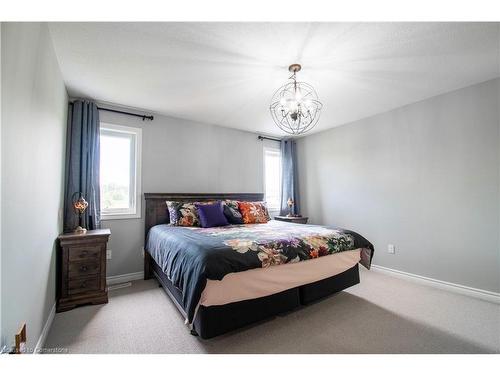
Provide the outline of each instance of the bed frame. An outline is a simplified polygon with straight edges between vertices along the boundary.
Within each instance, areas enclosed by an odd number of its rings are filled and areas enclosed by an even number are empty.
[[[211,338],[258,321],[292,310],[302,305],[308,304],[359,283],[359,273],[358,264],[342,273],[329,278],[264,297],[237,302],[224,305],[207,307],[200,305],[196,315],[191,333],[205,339]],[[165,201],[207,201],[218,200],[263,201],[263,193],[231,193],[209,194],[201,193],[191,194],[145,193],[146,204],[145,229],[144,279],[156,278],[160,285],[170,297],[183,316],[187,317],[182,305],[182,292],[172,284],[161,268],[150,255],[146,247],[148,230],[155,225],[169,223],[169,216]]]

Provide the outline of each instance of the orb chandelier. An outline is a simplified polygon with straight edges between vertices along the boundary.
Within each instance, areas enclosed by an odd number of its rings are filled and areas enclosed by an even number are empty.
[[[270,110],[273,120],[280,129],[289,134],[296,135],[304,133],[314,127],[319,120],[322,104],[319,100],[317,93],[312,86],[304,82],[298,82],[295,74],[301,70],[301,64],[293,64],[289,66],[289,71],[293,74],[289,78],[291,81],[279,88],[274,94],[271,101]]]

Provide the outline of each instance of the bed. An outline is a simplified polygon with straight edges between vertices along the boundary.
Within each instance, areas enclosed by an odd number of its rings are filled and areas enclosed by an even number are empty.
[[[357,233],[343,229],[290,223],[272,220],[265,224],[246,224],[212,228],[170,226],[166,201],[198,202],[219,200],[262,201],[264,194],[145,194],[146,205],[144,275],[145,279],[156,278],[184,317],[193,334],[207,339],[310,303],[359,283],[359,263],[369,268],[373,254],[373,245]]]

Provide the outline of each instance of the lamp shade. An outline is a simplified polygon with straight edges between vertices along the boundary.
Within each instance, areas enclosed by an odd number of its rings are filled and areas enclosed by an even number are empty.
[[[88,202],[82,197],[84,196],[80,196],[73,204],[74,209],[80,214],[84,214],[82,213],[87,209],[88,205]]]

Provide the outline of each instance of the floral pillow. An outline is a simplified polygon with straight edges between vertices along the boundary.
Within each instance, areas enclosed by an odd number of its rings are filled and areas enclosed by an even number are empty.
[[[169,215],[169,223],[173,225],[176,225],[178,220],[177,209],[177,207],[180,202],[170,201],[166,201],[166,203]]]
[[[238,202],[238,206],[243,218],[243,222],[246,224],[263,223],[267,223],[270,219],[267,208],[265,202]]]
[[[223,206],[223,210],[224,214],[229,222],[229,223],[234,224],[243,224],[243,218],[241,213],[239,210],[238,201],[232,200],[225,200]]]
[[[208,204],[214,202],[186,202],[170,201],[166,201],[167,207],[169,212],[170,224],[177,226],[200,226],[200,222],[196,206],[196,204]]]

